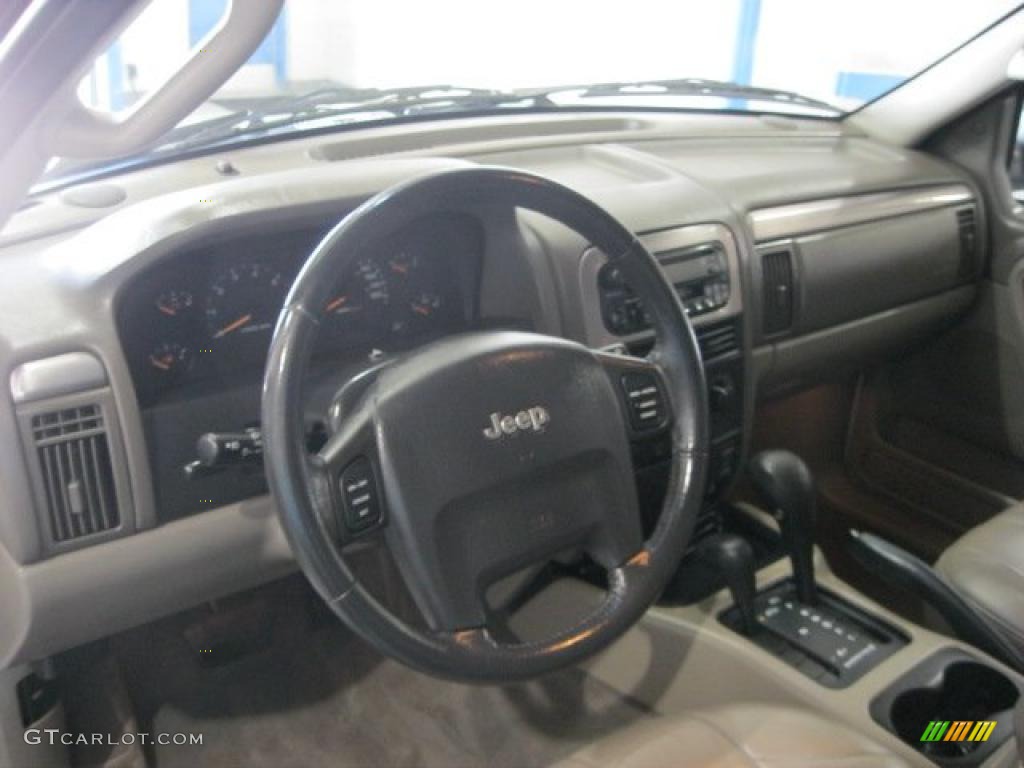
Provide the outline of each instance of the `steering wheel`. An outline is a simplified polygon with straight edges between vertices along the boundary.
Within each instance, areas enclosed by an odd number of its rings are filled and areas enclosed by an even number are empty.
[[[380,193],[344,218],[314,249],[291,288],[274,333],[264,380],[262,419],[266,471],[282,524],[300,567],[329,607],[354,631],[384,654],[435,676],[475,682],[505,682],[536,677],[580,661],[610,645],[643,615],[670,579],[690,537],[702,499],[708,452],[707,395],[697,342],[677,296],[641,243],[606,211],[574,191],[545,178],[516,170],[476,167],[418,178]],[[316,455],[307,450],[303,414],[303,383],[315,336],[332,288],[368,247],[423,216],[482,204],[534,210],[574,229],[617,265],[652,317],[657,342],[647,359],[596,351],[566,339],[515,331],[471,332],[446,338],[411,352],[344,387],[337,400],[328,441]],[[599,609],[573,626],[555,628],[543,641],[503,641],[487,625],[484,590],[499,579],[572,548],[582,549],[607,572],[607,594]],[[344,556],[347,547],[368,538],[386,543],[426,623],[416,627],[397,618],[356,580]],[[631,441],[663,433],[671,436],[671,468],[666,499],[652,535],[644,541],[630,448]]]

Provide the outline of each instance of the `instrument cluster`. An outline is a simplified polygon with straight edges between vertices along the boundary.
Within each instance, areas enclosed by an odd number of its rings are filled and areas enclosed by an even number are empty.
[[[168,258],[128,285],[122,295],[118,314],[120,331],[140,399],[147,405],[167,394],[192,385],[216,383],[262,374],[274,326],[295,275],[328,228],[324,226],[281,234],[246,236]],[[446,214],[420,220],[359,257],[337,283],[322,309],[317,355],[322,357],[406,348],[470,327],[476,318],[476,297],[484,238],[478,221],[466,215]]]

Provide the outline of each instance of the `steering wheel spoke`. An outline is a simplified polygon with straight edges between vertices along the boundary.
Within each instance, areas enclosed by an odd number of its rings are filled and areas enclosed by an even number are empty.
[[[334,530],[338,543],[343,546],[363,540],[386,525],[387,514],[372,415],[369,408],[361,407],[338,423],[339,427],[312,460],[314,472],[320,481],[323,513],[328,519],[328,528]]]
[[[650,359],[600,349],[595,354],[611,379],[623,408],[625,422],[630,440],[642,440],[657,436],[668,430],[673,421],[673,408],[665,371],[659,363]]]

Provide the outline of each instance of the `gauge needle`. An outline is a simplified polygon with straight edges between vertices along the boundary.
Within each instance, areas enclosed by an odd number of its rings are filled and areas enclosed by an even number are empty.
[[[247,314],[240,317],[231,323],[221,329],[214,334],[213,338],[218,339],[244,326],[252,320],[252,314]]]
[[[423,316],[429,316],[431,313],[431,309],[426,306],[417,304],[413,304],[411,308],[415,312]]]
[[[162,303],[158,303],[157,306],[158,310],[166,315],[171,316],[175,316],[176,312],[173,308],[166,306]]]
[[[389,262],[390,269],[394,272],[399,274],[406,275],[409,269],[407,265],[399,264],[393,262]]]
[[[151,356],[150,359],[152,365],[162,370],[166,371],[170,369],[173,359],[169,356],[165,356],[161,358],[156,358]]]
[[[327,312],[332,312],[345,304],[348,300],[348,295],[343,295],[334,299],[327,304],[326,309]]]

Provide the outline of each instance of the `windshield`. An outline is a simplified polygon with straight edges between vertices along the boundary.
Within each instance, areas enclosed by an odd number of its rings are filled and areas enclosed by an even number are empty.
[[[467,0],[290,0],[262,46],[223,88],[141,158],[150,158],[302,131],[449,114],[505,111],[626,108],[780,113],[834,119],[895,88],[1017,6],[1016,1],[988,0],[943,4],[939,13],[934,0],[636,0],[624,4],[589,0],[522,0],[510,5]],[[82,80],[79,96],[93,109],[124,112],[160,86],[208,36],[222,18],[228,0],[154,0]],[[81,164],[55,160],[48,173],[50,179],[82,171]]]

